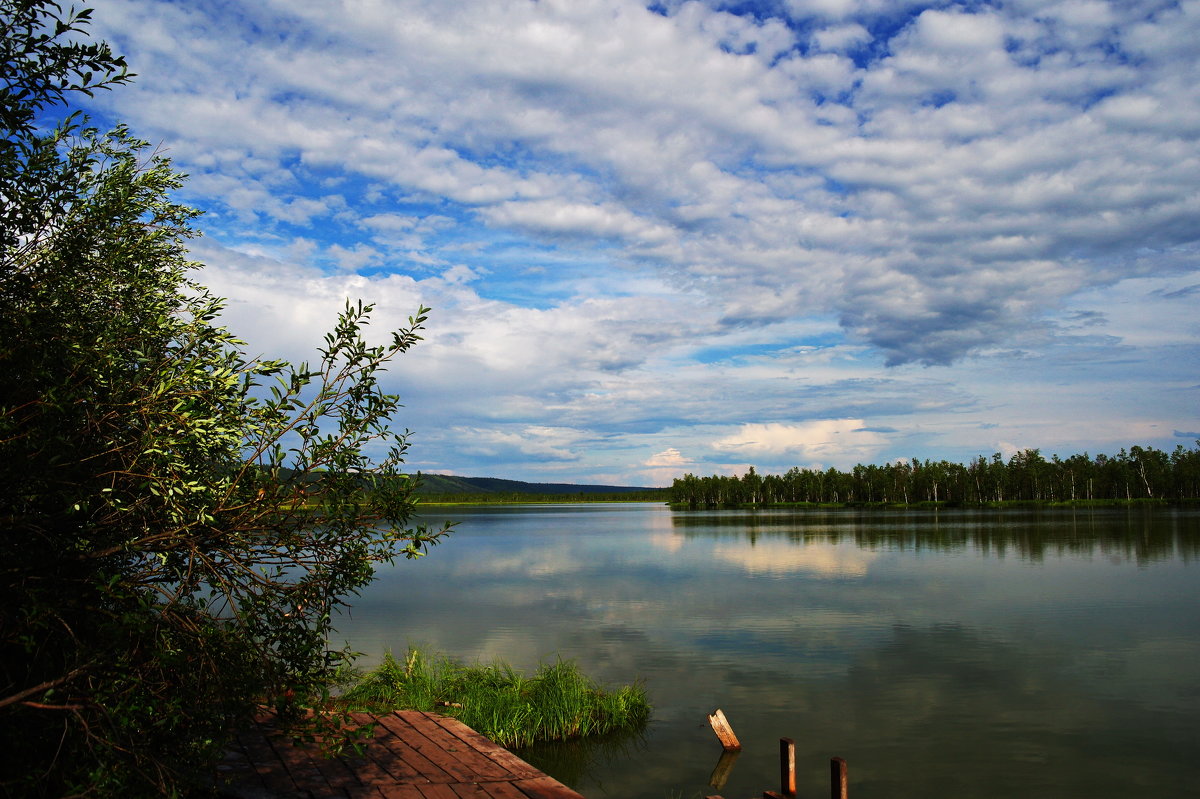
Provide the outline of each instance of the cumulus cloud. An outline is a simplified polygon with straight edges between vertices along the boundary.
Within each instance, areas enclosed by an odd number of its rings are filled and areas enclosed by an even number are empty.
[[[813,34],[813,41],[821,50],[837,51],[869,41],[871,36],[868,30],[857,22],[820,29]]]
[[[796,463],[820,463],[829,465],[868,460],[880,451],[886,442],[884,436],[865,427],[862,419],[830,419],[813,421],[795,425],[776,423],[755,423],[742,425],[739,430],[712,443],[713,448],[745,457],[757,457],[786,455],[795,459]]]
[[[441,408],[459,415],[430,434],[449,452],[563,465],[606,451],[603,473],[675,468],[665,453],[714,451],[727,455],[856,461],[899,442],[967,448],[991,445],[964,434],[1003,414],[1005,441],[1086,427],[1115,431],[1191,429],[1186,383],[1169,374],[1169,364],[1194,363],[1197,331],[1185,308],[1200,268],[1200,159],[1196,158],[1200,13],[1194,3],[1017,0],[963,4],[878,0],[789,0],[746,13],[717,2],[484,2],[333,5],[315,0],[207,4],[110,0],[96,23],[142,76],[133,87],[97,96],[94,109],[163,144],[190,178],[183,199],[207,210],[198,255],[241,329],[266,351],[297,352],[347,295],[379,299],[382,320],[401,319],[421,302],[436,309],[415,395],[442,393]],[[1037,396],[1044,407],[1069,394],[1081,412],[1040,428],[1023,410]],[[1157,388],[1139,392],[1122,387],[1117,359]],[[1047,391],[1055,371],[1079,376],[1079,391]],[[889,436],[835,427],[848,417],[867,418]],[[1126,396],[1156,396],[1152,413]]]
[[[679,467],[686,466],[694,462],[683,456],[679,450],[674,448],[670,448],[661,452],[657,453],[643,463],[644,466],[651,467]]]
[[[614,241],[626,257],[705,287],[743,322],[768,321],[799,307],[838,313],[850,335],[883,349],[890,363],[951,363],[1027,324],[1079,289],[1111,283],[1142,250],[1193,243],[1200,214],[1200,164],[1185,155],[1196,131],[1198,89],[1178,79],[1198,59],[1193,47],[1160,56],[1148,45],[1200,27],[1192,8],[1159,8],[1156,4],[1060,3],[1032,12],[1017,6],[932,7],[853,0],[794,0],[786,5],[793,19],[824,21],[812,35],[820,51],[867,43],[877,22],[874,56],[830,70],[830,54],[803,51],[782,19],[744,16],[694,3],[674,4],[664,16],[629,0],[569,4],[512,2],[335,9],[320,3],[266,3],[237,17],[148,0],[115,3],[116,35],[172,79],[145,83],[120,109],[172,135],[190,158],[223,152],[244,171],[272,167],[276,183],[203,169],[200,187],[238,213],[301,225],[329,214],[344,197],[304,197],[296,180],[306,168],[345,170],[389,186],[462,205],[461,217],[537,237],[594,237]],[[175,27],[196,34],[168,49],[162,33]],[[341,253],[346,269],[372,262]],[[282,34],[254,37],[251,24]],[[1127,50],[1140,58],[1136,69],[1120,54]]]
[[[523,459],[531,457],[546,461],[573,461],[580,457],[574,447],[579,438],[578,431],[538,426],[526,426],[518,429],[496,429],[462,428],[455,430],[456,435],[470,454],[498,461]]]
[[[648,241],[665,241],[671,233],[667,228],[639,218],[625,208],[618,207],[544,201],[528,201],[500,204],[482,212],[481,216],[492,224],[512,226],[538,233],[554,235],[573,235]]]

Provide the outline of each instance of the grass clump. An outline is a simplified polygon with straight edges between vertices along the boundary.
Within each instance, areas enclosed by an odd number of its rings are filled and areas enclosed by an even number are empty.
[[[380,665],[357,681],[340,697],[348,709],[375,712],[408,709],[438,712],[453,716],[490,739],[509,748],[525,747],[538,742],[563,740],[640,728],[649,718],[650,706],[644,690],[638,683],[608,690],[581,672],[573,661],[559,660],[552,664],[541,664],[534,675],[528,678],[506,663],[468,666],[442,655],[430,655],[411,647],[402,663],[388,653]]]

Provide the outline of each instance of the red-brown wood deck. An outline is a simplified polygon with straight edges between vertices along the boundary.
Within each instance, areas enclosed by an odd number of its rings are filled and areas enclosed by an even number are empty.
[[[224,795],[244,799],[293,798],[328,799],[584,799],[578,794],[455,719],[417,711],[399,711],[387,714],[352,713],[356,724],[375,722],[374,736],[362,753],[325,759],[315,747],[292,745],[288,738],[276,732],[271,716],[260,716],[255,727],[240,734],[221,767],[222,776],[231,781],[223,790]]]

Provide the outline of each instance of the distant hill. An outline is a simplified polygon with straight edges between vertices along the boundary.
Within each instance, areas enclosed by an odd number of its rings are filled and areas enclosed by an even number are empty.
[[[596,494],[622,494],[665,490],[660,488],[557,483],[538,483],[483,477],[463,477],[422,473],[419,495],[492,494],[553,495]]]

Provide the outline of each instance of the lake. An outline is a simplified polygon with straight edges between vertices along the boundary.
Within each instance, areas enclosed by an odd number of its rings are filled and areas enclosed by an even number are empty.
[[[471,662],[502,659],[528,671],[561,655],[609,685],[641,678],[655,707],[652,722],[639,737],[522,751],[521,755],[591,798],[686,799],[712,794],[744,799],[778,788],[778,738],[794,739],[800,797],[827,797],[830,756],[846,758],[853,797],[1176,797],[1200,792],[1200,508],[981,510],[854,510],[673,511],[659,504],[427,508],[428,521],[460,520],[453,534],[422,559],[385,568],[338,627],[370,666],[388,649],[401,653],[413,642]],[[705,717],[721,707],[744,746],[719,791],[709,784],[722,750]]]

